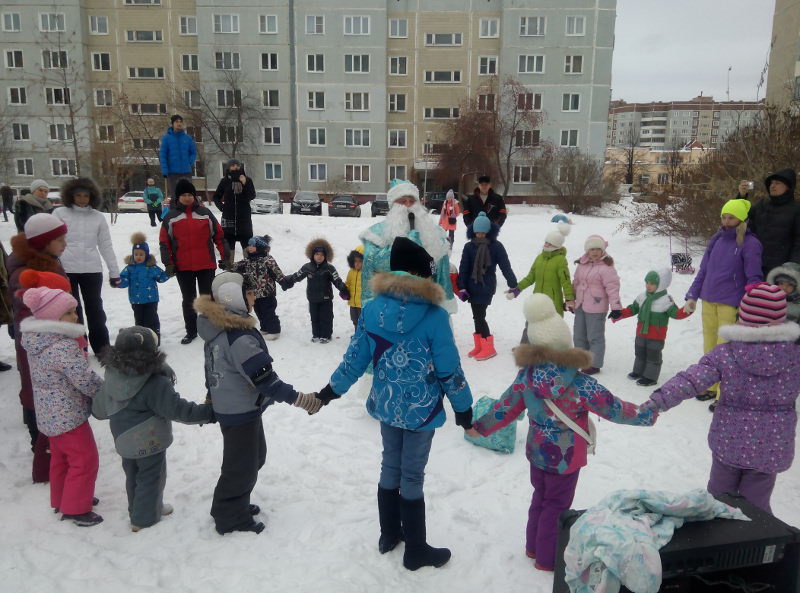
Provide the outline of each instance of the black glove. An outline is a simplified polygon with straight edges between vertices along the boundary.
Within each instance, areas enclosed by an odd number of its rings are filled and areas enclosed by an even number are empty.
[[[621,310],[611,310],[607,318],[610,319],[618,319],[622,316]]]
[[[168,277],[174,277],[176,273],[176,266],[173,264],[169,264],[165,265],[165,272]]]
[[[284,291],[288,290],[292,288],[294,284],[294,282],[288,278],[284,278],[283,280],[279,281],[278,282],[278,283]]]
[[[118,276],[114,278],[109,278],[109,283],[112,288],[115,288],[120,284],[121,280]]]
[[[227,260],[221,259],[219,260],[218,261],[218,268],[224,271],[229,271],[231,267],[231,265]]]
[[[321,400],[325,406],[331,401],[337,399],[341,397],[341,395],[335,393],[332,389],[331,385],[327,384],[324,388],[317,393],[317,399]]]
[[[466,410],[461,412],[455,411],[455,423],[466,430],[467,429],[472,428],[472,421],[473,411],[471,407]]]

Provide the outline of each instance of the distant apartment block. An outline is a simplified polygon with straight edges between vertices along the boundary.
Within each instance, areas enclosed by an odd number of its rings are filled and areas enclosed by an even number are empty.
[[[770,52],[766,94],[767,102],[776,105],[787,105],[792,102],[800,100],[800,4],[794,0],[775,0],[772,35],[772,42]]]

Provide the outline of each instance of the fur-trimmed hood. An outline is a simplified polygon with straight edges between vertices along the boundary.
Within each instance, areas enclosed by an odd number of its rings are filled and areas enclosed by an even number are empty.
[[[800,338],[800,325],[792,322],[788,322],[778,325],[755,327],[747,326],[736,324],[723,326],[719,328],[719,336],[727,341],[744,342],[793,342]]]
[[[29,356],[38,356],[48,348],[59,341],[76,339],[84,335],[86,331],[86,327],[80,324],[60,321],[44,320],[29,317],[22,320],[20,327],[21,334],[31,334],[25,343],[25,349]]]
[[[777,354],[783,349],[792,349],[793,353],[797,347],[795,343],[800,337],[800,326],[795,323],[789,322],[778,325],[757,327],[742,326],[738,324],[719,327],[719,337],[729,341],[721,347],[726,349],[739,367],[748,374],[766,377],[774,377],[785,372],[785,357]]]
[[[11,257],[16,259],[23,265],[15,267],[27,267],[39,271],[45,271],[57,273],[63,273],[58,259],[43,251],[37,250],[31,247],[24,232],[19,234],[12,236],[10,242],[12,250]],[[13,273],[12,266],[10,261],[7,265],[9,276]]]
[[[257,320],[249,315],[241,315],[231,312],[224,308],[222,304],[214,301],[210,295],[200,295],[194,302],[194,310],[201,315],[198,319],[198,333],[204,341],[209,342],[221,332],[237,329],[242,330],[250,329],[256,326]]]
[[[444,300],[444,289],[431,280],[404,273],[388,272],[376,273],[370,282],[375,295],[386,294],[401,298],[415,298],[435,304],[441,304]]]
[[[800,265],[793,262],[787,262],[770,270],[766,278],[766,281],[771,284],[775,284],[775,278],[779,275],[785,275],[795,280],[796,291],[800,289]]]
[[[155,257],[151,253],[144,263],[147,267],[151,267],[157,264]],[[133,255],[129,255],[124,257],[124,263],[127,265],[139,265],[133,259]]]
[[[516,347],[513,351],[515,362],[519,367],[532,366],[545,363],[552,363],[560,367],[579,368],[585,368],[590,366],[592,361],[592,356],[590,352],[579,348],[572,348],[564,350],[559,350],[541,346],[524,344]]]
[[[415,276],[402,272],[383,272],[375,275],[370,282],[375,296],[368,304],[370,318],[375,318],[380,328],[385,331],[404,336],[413,335],[425,319],[432,319],[431,312],[439,308],[444,299],[444,290],[431,280]]]
[[[60,192],[62,205],[66,207],[72,207],[74,204],[74,193],[79,188],[84,188],[89,190],[90,198],[89,206],[95,209],[99,209],[101,202],[100,190],[93,180],[89,178],[76,178],[66,181],[61,187]]]
[[[163,360],[163,354],[159,353],[161,362],[157,364],[139,364],[140,361],[129,361],[126,369],[109,365],[106,369],[103,386],[93,399],[92,414],[99,419],[107,419],[127,406],[130,400],[138,394],[153,374],[162,375],[175,384],[175,373]]]
[[[325,257],[326,261],[331,262],[334,257],[334,252],[332,247],[326,239],[322,238],[315,238],[306,245],[305,252],[306,258],[313,261],[313,250],[320,247],[325,249]]]

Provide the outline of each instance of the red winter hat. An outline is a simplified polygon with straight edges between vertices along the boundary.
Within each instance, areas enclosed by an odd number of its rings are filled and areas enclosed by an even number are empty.
[[[38,250],[44,249],[50,241],[67,234],[67,228],[66,224],[54,215],[47,213],[39,213],[30,217],[26,222],[24,226],[24,231],[26,239],[31,247]]]
[[[26,288],[45,287],[62,290],[71,294],[71,286],[68,278],[53,272],[39,271],[31,269],[27,269],[21,272],[19,279],[22,287]]]
[[[31,311],[34,317],[38,319],[51,320],[58,320],[68,311],[73,308],[77,307],[77,301],[69,293],[62,290],[43,287],[27,289],[22,297],[23,302]]]
[[[738,324],[755,327],[762,326],[780,325],[786,321],[787,304],[785,292],[778,286],[763,282],[746,287],[746,292],[740,303]]]

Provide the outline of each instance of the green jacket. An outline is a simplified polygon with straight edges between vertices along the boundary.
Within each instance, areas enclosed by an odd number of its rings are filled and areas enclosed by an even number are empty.
[[[566,248],[563,247],[550,252],[544,251],[537,256],[527,275],[518,283],[517,288],[523,290],[533,284],[535,293],[541,293],[550,296],[559,315],[563,316],[564,310],[564,301],[574,300],[574,293],[566,256]]]
[[[163,192],[158,187],[154,186],[146,186],[143,192],[144,202],[149,206],[154,208],[160,206],[164,200]]]

